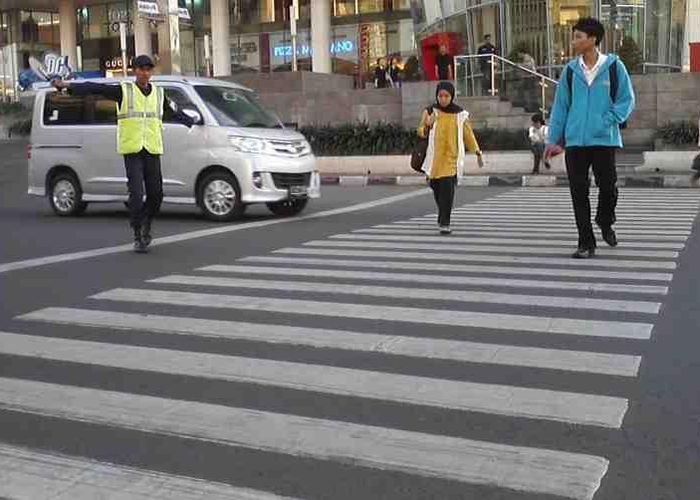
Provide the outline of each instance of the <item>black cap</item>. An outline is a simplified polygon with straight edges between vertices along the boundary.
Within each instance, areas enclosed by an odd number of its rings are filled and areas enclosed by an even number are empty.
[[[132,65],[134,68],[143,67],[149,67],[153,68],[155,65],[152,59],[147,55],[139,55],[133,59]]]

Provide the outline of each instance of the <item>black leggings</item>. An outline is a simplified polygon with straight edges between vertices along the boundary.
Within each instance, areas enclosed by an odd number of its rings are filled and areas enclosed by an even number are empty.
[[[430,186],[433,191],[434,197],[439,210],[438,221],[439,226],[450,226],[451,214],[453,206],[455,193],[455,187],[457,183],[457,179],[456,175],[451,177],[444,177],[430,180]]]

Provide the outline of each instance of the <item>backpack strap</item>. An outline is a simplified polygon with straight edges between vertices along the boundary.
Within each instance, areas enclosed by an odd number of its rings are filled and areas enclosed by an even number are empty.
[[[611,100],[615,104],[618,88],[618,80],[617,65],[617,61],[614,61],[609,67],[610,94]]]
[[[573,71],[570,66],[567,66],[566,71],[566,77],[567,85],[570,97],[571,98],[572,97],[573,85]]]

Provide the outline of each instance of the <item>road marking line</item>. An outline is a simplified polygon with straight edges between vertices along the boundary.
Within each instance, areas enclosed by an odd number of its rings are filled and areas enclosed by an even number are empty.
[[[375,269],[424,270],[460,273],[473,273],[519,275],[594,278],[599,278],[644,281],[664,281],[669,282],[673,279],[673,275],[668,273],[629,272],[618,272],[602,270],[580,269],[568,269],[498,266],[485,266],[436,263],[414,262],[397,262],[393,260],[381,261],[328,259],[293,257],[260,256],[239,259],[240,262],[249,263],[271,263],[315,265],[319,266]],[[379,257],[395,257],[394,253],[387,255],[382,255]]]
[[[435,338],[384,335],[366,332],[301,327],[181,317],[66,308],[46,308],[15,318],[21,320],[105,328],[115,331],[147,331],[175,335],[191,335],[231,339],[240,339],[268,343],[278,343],[318,348],[337,349],[419,358],[437,359],[473,363],[525,367],[632,377],[637,376],[641,360],[640,356],[515,346],[450,340]]]
[[[562,232],[552,233],[539,233],[536,231],[515,231],[499,230],[497,236],[487,231],[465,228],[460,228],[460,226],[453,226],[452,229],[459,229],[459,235],[472,235],[478,237],[486,237],[503,236],[509,238],[527,238],[527,242],[535,241],[544,237],[549,238],[567,238],[576,237],[576,233],[572,231],[567,233]],[[437,228],[424,226],[425,227],[415,227],[408,225],[382,225],[369,228],[364,228],[351,231],[352,234],[385,234],[408,235],[426,235],[437,234]],[[651,235],[634,235],[626,232],[618,231],[617,234],[620,239],[625,238],[625,242],[632,242],[631,246],[637,246],[636,242],[643,241],[661,241],[684,242],[687,240],[687,236]]]
[[[41,500],[83,500],[127,498],[133,500],[203,500],[291,500],[290,497],[283,497],[260,491],[192,478],[130,467],[78,457],[36,451],[0,443],[0,495],[11,498]]]
[[[452,222],[452,227],[494,232],[505,231],[529,231],[534,234],[562,233],[568,235],[577,235],[575,227],[569,224],[557,225],[559,224],[548,224],[545,228],[541,225],[530,225],[526,224],[506,225],[499,223],[477,222]],[[650,237],[657,235],[668,235],[688,237],[692,234],[692,230],[688,229],[678,230],[670,230],[656,229],[652,230],[640,228],[639,226],[627,226],[623,224],[616,224],[615,228],[619,234],[625,235],[636,236],[648,235]],[[383,224],[372,227],[392,228],[390,227],[425,228],[432,228],[437,229],[436,221],[397,221],[390,224]]]
[[[677,269],[677,264],[672,261],[615,260],[602,258],[590,259],[579,259],[548,257],[534,257],[491,255],[463,252],[458,253],[442,252],[438,253],[390,251],[382,250],[367,250],[344,248],[339,249],[325,248],[296,247],[298,248],[284,248],[273,251],[272,254],[306,255],[341,256],[399,259],[407,259],[431,261],[478,262],[516,264],[553,265],[569,267],[594,268],[607,268],[673,270]],[[432,263],[424,265],[431,267]]]
[[[577,453],[522,447],[350,423],[194,402],[13,379],[0,379],[0,406],[19,411],[135,430],[284,454],[345,463],[424,476],[554,495],[583,500],[592,500],[610,463],[605,458]]]
[[[159,246],[249,229],[254,229],[279,224],[298,222],[344,214],[373,208],[408,199],[429,193],[429,189],[422,189],[378,200],[291,218],[275,218],[267,220],[239,224],[221,226],[178,234],[155,239],[151,245]],[[37,258],[0,264],[0,273],[37,267],[47,265],[133,251],[133,246],[129,244],[114,246]]]
[[[463,411],[612,428],[620,428],[629,402],[624,398],[504,385],[475,383],[339,367],[214,354],[66,339],[34,336],[0,332],[0,353],[11,355],[98,366],[227,381],[344,396]]]
[[[422,288],[392,287],[368,285],[353,285],[337,283],[267,280],[259,280],[198,276],[170,275],[147,281],[156,284],[174,284],[178,285],[282,291],[367,296],[400,299],[414,299],[428,301],[436,300],[441,301],[529,306],[534,308],[543,307],[641,313],[646,314],[658,314],[662,304],[658,302],[633,301],[540,295],[526,295],[457,290],[442,287],[429,289]]]
[[[647,294],[666,295],[668,291],[667,286],[643,285],[615,284],[593,282],[567,281],[523,280],[505,278],[498,278],[446,275],[406,273],[362,271],[354,270],[350,271],[292,267],[288,268],[241,265],[213,265],[197,269],[204,272],[256,274],[269,275],[277,277],[284,276],[314,277],[339,279],[383,281],[461,286],[494,286],[520,288],[566,290],[586,292],[638,293]]]
[[[353,248],[380,248],[426,250],[436,252],[461,252],[506,254],[553,255],[560,256],[568,253],[566,249],[531,246],[496,246],[484,245],[450,244],[452,238],[444,236],[445,244],[433,243],[415,243],[400,241],[367,241],[319,240],[304,242],[303,246],[322,247]],[[657,251],[627,250],[623,248],[607,249],[599,247],[596,255],[607,257],[630,257],[653,258],[672,260],[678,258],[678,252],[672,251]]]
[[[501,330],[601,337],[629,338],[646,340],[650,338],[653,325],[648,323],[586,320],[552,317],[546,317],[404,307],[371,305],[272,298],[268,297],[244,296],[180,292],[149,289],[118,288],[93,295],[90,299],[157,304],[164,304],[217,309],[235,309],[273,312],[286,314],[401,322],[421,324],[444,325]]]

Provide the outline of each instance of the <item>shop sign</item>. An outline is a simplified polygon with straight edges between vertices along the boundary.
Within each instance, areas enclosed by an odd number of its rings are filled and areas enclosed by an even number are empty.
[[[137,8],[138,12],[147,16],[160,16],[160,11],[158,5],[156,1],[148,0],[137,0]]]
[[[356,48],[354,42],[351,40],[339,40],[333,42],[330,47],[330,52],[335,55],[355,53]],[[292,57],[292,44],[286,45],[279,45],[273,48],[273,53],[275,57]],[[305,44],[297,46],[297,56],[309,56],[312,52],[310,47]]]

